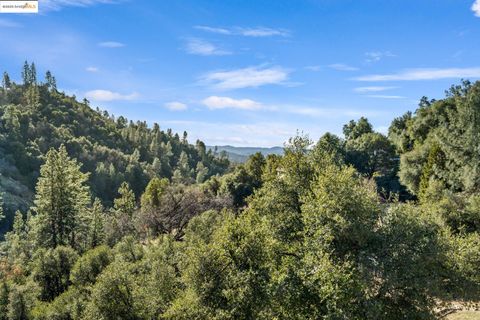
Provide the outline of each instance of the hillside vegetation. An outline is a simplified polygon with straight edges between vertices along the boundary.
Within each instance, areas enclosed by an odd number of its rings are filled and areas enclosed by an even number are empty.
[[[260,153],[265,156],[272,155],[283,155],[283,148],[281,147],[261,148],[263,147],[236,147],[227,145],[225,146],[207,146],[207,150],[212,150],[217,153],[225,152],[226,156],[228,157],[230,161],[237,163],[243,163],[247,161],[249,157],[256,153]]]
[[[327,133],[315,142],[301,135],[290,138],[281,155],[252,154],[244,164],[230,165],[224,156],[218,157],[199,141],[193,146],[183,137],[142,122],[133,123],[90,108],[88,101],[79,102],[57,90],[54,77],[48,72],[43,83],[37,81],[34,65],[25,64],[22,84],[11,83],[6,73],[0,90],[1,176],[5,212],[17,208],[12,225],[1,222],[9,230],[0,246],[0,320],[33,319],[135,320],[174,319],[433,319],[450,304],[477,302],[480,295],[480,206],[478,158],[480,115],[480,82],[452,87],[444,100],[422,99],[418,109],[392,121],[388,137],[374,131],[366,117],[345,124],[343,138]]]
[[[117,118],[105,111],[93,110],[86,99],[79,102],[56,89],[55,78],[48,72],[43,83],[38,82],[34,64],[30,65],[26,63],[22,73],[24,83],[20,85],[11,82],[8,75],[4,73],[3,88],[0,92],[0,189],[5,193],[4,197],[10,223],[15,209],[27,209],[31,202],[40,167],[45,160],[46,153],[52,148],[58,148],[63,144],[71,156],[82,163],[81,171],[89,174],[88,183],[94,196],[99,198],[104,205],[111,206],[122,182],[128,182],[137,198],[141,194],[149,181],[154,177],[159,176],[185,183],[202,182],[211,176],[224,173],[230,164],[225,156],[216,156],[199,140],[193,145],[188,143],[186,131],[180,136],[169,129],[164,132],[157,123],[150,129],[145,122],[132,122],[121,116]]]

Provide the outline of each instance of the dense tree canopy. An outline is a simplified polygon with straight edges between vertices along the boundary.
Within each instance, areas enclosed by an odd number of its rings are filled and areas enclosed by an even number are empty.
[[[57,91],[55,78],[48,72],[43,85],[36,76],[35,65],[26,63],[22,74],[24,84],[14,84],[5,73],[0,94],[0,179],[6,211],[16,208],[13,223],[0,246],[0,320],[200,319],[435,319],[443,304],[477,301],[480,294],[480,198],[477,178],[480,83],[454,86],[443,101],[422,100],[418,110],[392,121],[388,138],[375,130],[365,117],[344,126],[344,138],[328,133],[315,142],[301,133],[286,142],[283,155],[252,155],[245,163],[231,166],[225,158],[216,156],[199,141],[189,146],[186,132],[180,137],[172,132],[104,114]]]
[[[78,102],[74,98],[58,91],[55,77],[48,71],[42,84],[37,77],[35,65],[25,62],[22,73],[23,85],[12,82],[6,72],[3,77],[3,86],[0,90],[0,192],[5,192],[5,203],[8,225],[12,224],[14,211],[18,209],[26,210],[31,204],[35,185],[40,174],[39,169],[48,151],[63,144],[67,153],[83,164],[81,168],[82,172],[89,173],[88,184],[94,196],[98,197],[104,205],[112,205],[122,182],[127,182],[138,199],[148,182],[156,176],[171,179],[175,176],[184,183],[202,182],[212,176],[225,173],[230,165],[226,157],[218,157],[211,151],[207,151],[204,143],[198,140],[194,146],[188,143],[186,133],[182,138],[170,130],[164,131],[156,123],[150,128],[146,122],[132,122],[123,117],[115,117],[106,112],[90,108],[88,101]],[[7,230],[2,228],[0,232]]]

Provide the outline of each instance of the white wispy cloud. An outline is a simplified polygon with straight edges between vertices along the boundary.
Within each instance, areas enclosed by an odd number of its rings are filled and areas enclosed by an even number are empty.
[[[231,54],[231,52],[223,50],[219,48],[215,45],[207,41],[201,39],[193,38],[192,39],[188,39],[186,46],[186,51],[191,54],[202,55],[206,56],[217,55],[227,55]]]
[[[229,35],[232,34],[231,30],[224,28],[220,28],[205,26],[196,26],[193,28],[200,30],[209,32],[213,33]]]
[[[98,68],[93,66],[90,66],[85,69],[86,71],[94,73],[94,72],[98,72],[99,70]]]
[[[480,17],[480,0],[476,0],[473,4],[471,8],[475,15],[475,16]]]
[[[384,58],[389,57],[393,57],[397,56],[389,51],[373,51],[371,52],[367,52],[365,53],[366,59],[364,60],[368,63],[378,62]]]
[[[211,110],[220,109],[231,108],[235,109],[252,110],[257,110],[262,108],[262,104],[253,100],[249,99],[234,99],[229,97],[211,96],[201,102]]]
[[[354,88],[354,91],[360,93],[380,92],[384,91],[398,88],[399,87],[391,86],[369,86],[365,87],[360,87]]]
[[[268,37],[275,36],[286,37],[290,36],[290,31],[286,29],[279,28],[259,27],[234,27],[228,28],[204,26],[200,25],[193,28],[208,32],[226,35],[237,35],[249,37]]]
[[[183,111],[187,109],[189,107],[185,104],[177,101],[174,101],[166,103],[163,105],[168,109],[172,111]]]
[[[22,27],[22,25],[16,22],[12,21],[8,19],[6,19],[0,18],[0,27],[5,28],[15,28]]]
[[[368,114],[373,115],[371,111],[349,109],[333,108],[316,107],[302,106],[285,106],[281,109],[288,113],[302,116],[318,118],[332,118],[353,117],[357,117]]]
[[[264,37],[277,36],[286,37],[290,35],[290,31],[283,29],[277,29],[262,27],[257,27],[255,28],[238,28],[238,33],[244,36],[255,37]]]
[[[116,48],[125,47],[125,44],[120,42],[114,41],[104,41],[106,42],[102,42],[98,43],[98,46],[108,48]]]
[[[355,71],[360,70],[356,67],[350,66],[346,64],[340,63],[334,63],[336,64],[332,64],[328,65],[329,68],[340,71]]]
[[[130,94],[121,94],[116,92],[108,91],[110,90],[105,90],[97,89],[99,90],[95,90],[89,91],[85,93],[85,97],[90,100],[97,101],[101,101],[106,102],[110,101],[127,100],[133,100],[139,97],[138,93],[135,92]]]
[[[86,7],[95,5],[100,4],[114,4],[119,3],[124,1],[122,0],[44,0],[40,1],[39,8],[41,11],[49,11],[51,10],[56,11],[60,10],[65,7]]]
[[[360,81],[404,81],[427,80],[433,80],[455,78],[480,78],[480,67],[474,67],[472,68],[466,68],[422,69],[411,69],[403,71],[398,73],[388,74],[378,74],[361,76],[353,79]]]
[[[404,99],[407,97],[396,95],[365,95],[370,98],[389,99]]]
[[[267,68],[265,67],[257,66],[255,67],[251,67],[226,71],[217,71],[208,73],[201,78],[201,81],[212,85],[216,88],[225,90],[232,89],[237,89],[251,87],[258,87],[271,84],[283,84],[288,78],[289,71],[281,67],[271,67]]]
[[[316,72],[322,70],[322,66],[317,65],[313,65],[311,66],[306,66],[305,69],[307,69],[307,70]]]

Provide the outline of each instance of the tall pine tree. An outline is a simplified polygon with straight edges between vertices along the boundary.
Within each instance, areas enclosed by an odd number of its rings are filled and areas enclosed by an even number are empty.
[[[81,172],[80,167],[76,160],[70,159],[65,147],[62,145],[59,150],[51,149],[46,156],[46,161],[40,170],[40,177],[36,186],[35,207],[33,208],[37,215],[34,220],[33,225],[37,239],[37,245],[43,247],[54,248],[60,245],[69,245],[74,247],[76,243],[76,233],[79,228],[80,220],[86,209],[90,201],[89,189],[86,185],[88,175]]]

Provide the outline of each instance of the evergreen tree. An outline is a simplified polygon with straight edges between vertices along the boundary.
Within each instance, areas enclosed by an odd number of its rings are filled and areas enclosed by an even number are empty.
[[[46,154],[46,161],[40,170],[40,177],[36,186],[35,205],[34,210],[37,214],[34,225],[37,237],[37,245],[45,247],[54,248],[59,245],[67,245],[76,246],[76,234],[80,224],[80,217],[83,215],[90,200],[89,190],[86,184],[88,175],[81,172],[80,167],[76,160],[70,159],[65,147],[62,145],[58,150],[52,149]]]
[[[3,74],[2,85],[4,90],[7,90],[11,88],[11,81],[9,76],[7,72],[4,72]]]
[[[50,71],[47,71],[45,77],[47,88],[48,88],[52,90],[56,90],[56,80],[54,76],[53,77]]]
[[[40,101],[40,91],[38,86],[31,86],[29,87],[28,87],[24,94],[25,99],[27,103],[27,105],[34,106],[36,106]]]
[[[168,179],[153,178],[149,183],[146,188],[141,198],[141,202],[142,210],[152,208],[156,208],[160,207],[161,203],[161,199],[165,191],[169,184]]]
[[[93,248],[103,243],[105,237],[104,226],[104,209],[100,199],[96,198],[93,204],[91,209],[89,210],[88,221],[88,226],[87,243],[88,247]]]
[[[182,143],[184,144],[188,144],[188,139],[187,141],[188,137],[188,134],[185,130],[183,133],[182,139]]]
[[[197,173],[196,178],[196,182],[198,183],[202,183],[205,181],[208,174],[208,169],[202,162],[198,162],[196,170]]]
[[[27,61],[25,61],[24,64],[22,71],[22,80],[24,85],[27,86],[31,84],[30,80],[30,76],[31,72],[30,71],[30,67]]]
[[[105,234],[106,244],[113,245],[119,242],[124,236],[130,235],[134,232],[133,215],[136,209],[136,202],[134,193],[126,182],[123,182],[120,186],[118,190],[119,197],[115,199],[112,214],[105,220]]]
[[[178,182],[182,182],[186,183],[190,182],[192,173],[189,163],[189,159],[187,153],[183,150],[180,155],[180,157],[178,161],[178,166],[176,172],[178,171],[175,178]],[[175,172],[174,175],[175,177]]]
[[[12,231],[7,233],[5,237],[8,243],[7,250],[9,257],[14,261],[21,263],[26,263],[29,259],[31,254],[26,225],[21,212],[17,210],[14,217],[13,227]]]
[[[36,85],[37,83],[37,74],[35,65],[32,61],[30,68],[29,81],[30,84]]]
[[[135,195],[131,189],[128,183],[123,182],[120,187],[118,191],[120,197],[114,200],[114,208],[116,212],[121,213],[125,213],[131,217],[136,208]]]

